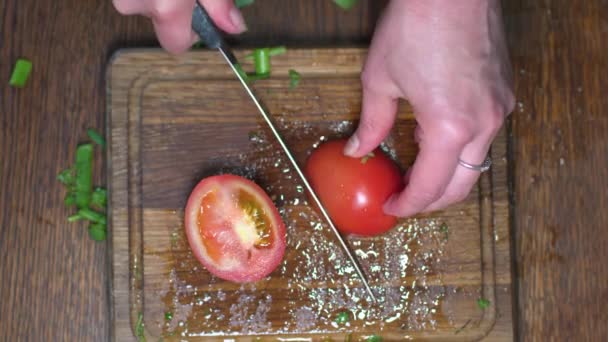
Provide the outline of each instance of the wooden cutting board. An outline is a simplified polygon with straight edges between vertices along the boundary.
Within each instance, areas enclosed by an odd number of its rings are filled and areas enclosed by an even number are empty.
[[[368,303],[356,276],[323,223],[308,204],[295,175],[253,105],[218,53],[198,50],[176,58],[157,50],[127,50],[117,53],[109,65],[108,78],[109,181],[111,194],[112,285],[114,341],[135,340],[134,331],[144,334],[148,341],[167,340],[211,341],[231,339],[249,341],[365,340],[375,334],[387,341],[407,339],[442,340],[513,340],[506,146],[508,134],[503,130],[492,147],[493,169],[483,175],[466,202],[429,215],[402,220],[397,228],[381,238],[348,238],[381,302]],[[288,244],[284,262],[270,277],[254,284],[238,285],[212,277],[192,256],[183,229],[183,207],[192,188],[202,177],[220,173],[236,173],[253,179],[267,191],[277,205],[288,228]],[[272,78],[256,82],[253,87],[280,126],[280,130],[301,164],[312,149],[324,140],[348,136],[355,127],[360,108],[361,88],[358,76],[367,50],[354,49],[289,49],[287,54],[272,58]],[[382,147],[405,168],[413,163],[417,148],[412,138],[415,122],[410,108],[404,102],[400,107],[397,123]],[[295,69],[303,75],[299,85],[290,90],[288,69]],[[336,316],[345,311],[350,320],[345,324],[336,324]],[[481,309],[478,299],[488,299],[489,306]],[[241,61],[247,51],[238,51]],[[253,67],[245,61],[245,70]]]

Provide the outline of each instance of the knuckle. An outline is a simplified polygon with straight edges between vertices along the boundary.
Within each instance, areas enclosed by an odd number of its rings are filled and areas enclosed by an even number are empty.
[[[151,16],[158,20],[163,21],[170,20],[178,14],[180,10],[179,2],[173,1],[155,1],[152,9],[151,10]]]

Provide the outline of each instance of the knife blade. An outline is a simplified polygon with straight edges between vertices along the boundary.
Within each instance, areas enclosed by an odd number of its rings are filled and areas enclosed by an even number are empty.
[[[192,20],[192,28],[206,46],[212,49],[217,49],[227,62],[232,70],[255,105],[276,139],[298,175],[303,184],[335,236],[356,272],[372,301],[376,301],[374,294],[370,287],[367,279],[350,248],[338,230],[304,174],[292,154],[276,127],[271,116],[265,110],[250,87],[240,71],[238,61],[223,38],[219,30],[216,26],[203,7],[196,0]]]

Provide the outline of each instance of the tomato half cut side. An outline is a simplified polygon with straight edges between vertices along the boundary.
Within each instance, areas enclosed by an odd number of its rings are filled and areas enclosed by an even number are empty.
[[[185,210],[185,228],[190,246],[195,256],[208,271],[219,278],[235,282],[255,282],[267,276],[276,269],[283,259],[286,243],[286,231],[285,226],[276,207],[263,189],[253,182],[243,177],[227,174],[205,178],[199,182],[190,195]]]

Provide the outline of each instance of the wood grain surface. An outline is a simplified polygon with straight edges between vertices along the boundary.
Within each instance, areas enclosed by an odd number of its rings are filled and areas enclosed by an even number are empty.
[[[105,67],[110,54],[119,47],[155,45],[152,27],[144,18],[118,16],[108,1],[64,1],[4,0],[0,4],[0,213],[0,341],[106,341],[110,336],[107,245],[90,242],[84,227],[66,224],[67,211],[62,206],[63,189],[56,183],[54,175],[72,162],[75,143],[85,138],[84,132],[89,126],[103,128],[105,105]],[[503,1],[519,104],[512,117],[512,163],[515,260],[518,298],[518,336],[523,340],[601,341],[608,335],[607,314],[602,304],[608,302],[607,277],[607,218],[608,155],[606,140],[608,133],[606,85],[607,64],[608,4],[605,0]],[[376,20],[385,1],[365,1],[346,14],[324,0],[265,0],[244,11],[250,31],[232,41],[240,45],[279,44],[330,46],[368,43]],[[7,84],[13,64],[21,56],[34,61],[33,75],[25,89],[11,89]],[[98,184],[105,178],[105,165],[95,165]]]
[[[221,56],[216,51],[198,51],[174,58],[159,50],[132,49],[118,52],[108,70],[108,121],[112,235],[111,254],[112,262],[113,338],[118,341],[133,340],[134,325],[141,314],[148,339],[222,340],[227,336],[248,342],[257,335],[270,342],[282,338],[345,339],[343,329],[330,326],[332,315],[341,310],[367,315],[365,320],[353,319],[346,330],[354,340],[376,333],[389,341],[406,338],[436,340],[513,340],[512,305],[506,145],[506,128],[496,139],[491,152],[496,163],[462,204],[402,223],[390,233],[376,238],[348,238],[355,254],[368,256],[360,262],[380,300],[379,305],[342,299],[363,291],[354,275],[337,266],[346,262],[328,228],[312,229],[321,221],[296,186],[299,182],[268,128]],[[284,262],[270,277],[247,287],[217,279],[202,268],[191,253],[183,228],[185,201],[196,182],[206,176],[227,172],[242,174],[260,184],[278,206],[287,225],[287,249]],[[286,54],[272,58],[273,77],[252,85],[301,166],[311,151],[323,139],[334,139],[351,135],[361,107],[361,87],[358,77],[368,50],[358,48],[326,49],[289,49]],[[402,101],[394,128],[386,141],[403,168],[413,163],[418,148],[412,138],[416,125],[411,107]],[[261,307],[240,303],[254,296],[264,303],[264,316],[254,324],[237,324],[244,312],[257,312]],[[316,313],[311,326],[301,327],[297,322],[301,307]],[[288,70],[296,67],[302,78],[296,89],[289,89]],[[243,57],[251,51],[236,51],[246,71],[254,66]],[[490,300],[491,306],[482,311],[476,303],[478,297]],[[334,294],[330,300],[319,299],[327,290]],[[172,312],[175,318],[166,321],[164,312]],[[450,230],[441,232],[442,223]]]

